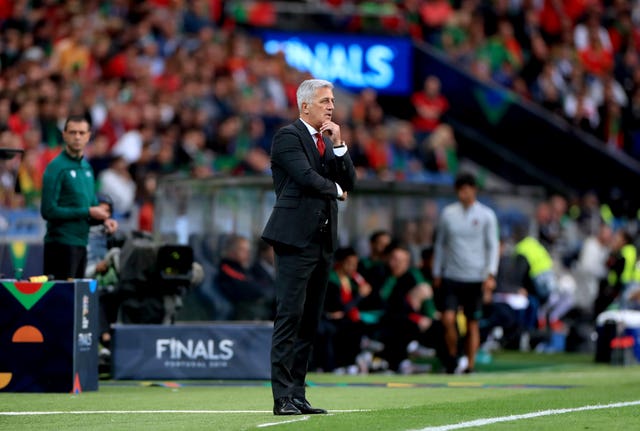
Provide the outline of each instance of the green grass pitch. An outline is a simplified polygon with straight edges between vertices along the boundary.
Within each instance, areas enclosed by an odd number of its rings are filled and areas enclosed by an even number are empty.
[[[640,429],[640,365],[621,367],[594,363],[592,355],[498,352],[490,364],[481,365],[477,374],[454,376],[439,374],[404,376],[373,374],[366,376],[337,376],[330,374],[310,374],[307,395],[312,404],[329,409],[329,415],[277,417],[271,413],[272,403],[269,382],[207,381],[173,382],[101,381],[99,391],[76,394],[52,394],[0,393],[0,430],[23,431],[64,430],[189,430],[299,430],[303,431],[380,430],[388,431],[507,430],[595,430],[626,431]]]

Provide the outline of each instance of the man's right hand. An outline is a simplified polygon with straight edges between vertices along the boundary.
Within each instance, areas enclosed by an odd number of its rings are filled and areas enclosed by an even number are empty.
[[[109,210],[101,206],[93,206],[89,208],[89,214],[92,219],[101,220],[105,220],[110,217],[110,213]]]
[[[343,191],[343,193],[340,197],[336,198],[341,201],[346,201],[348,196],[348,192],[347,191]]]

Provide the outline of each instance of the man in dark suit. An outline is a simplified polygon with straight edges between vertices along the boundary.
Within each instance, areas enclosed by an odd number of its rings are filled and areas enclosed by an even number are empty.
[[[337,230],[338,200],[346,200],[348,191],[353,189],[355,181],[355,170],[345,144],[341,139],[340,126],[332,121],[334,106],[333,85],[328,81],[312,79],[303,81],[296,92],[300,119],[280,129],[274,136],[271,152],[272,175],[277,199],[261,238],[273,245],[276,256],[276,296],[277,306],[271,350],[271,376],[275,415],[315,414],[326,413],[325,409],[313,408],[305,398],[305,380],[312,347],[322,310],[333,254],[338,246]]]

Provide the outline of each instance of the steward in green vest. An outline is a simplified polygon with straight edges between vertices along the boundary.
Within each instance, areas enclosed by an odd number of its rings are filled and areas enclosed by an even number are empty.
[[[636,248],[633,244],[633,237],[623,229],[620,229],[615,232],[613,240],[611,252],[607,261],[608,275],[601,283],[599,288],[599,292],[594,305],[594,312],[595,316],[609,308],[617,305],[616,302],[620,297],[626,286],[634,280],[637,257],[637,252]]]
[[[545,302],[552,290],[554,290],[555,277],[553,271],[553,261],[547,249],[535,238],[531,236],[526,236],[519,241],[515,246],[515,253],[524,257],[529,265],[529,276],[534,289],[533,293],[537,296],[541,303]]]

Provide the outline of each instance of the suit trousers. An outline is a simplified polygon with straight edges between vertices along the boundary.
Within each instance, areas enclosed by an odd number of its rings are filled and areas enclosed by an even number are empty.
[[[329,232],[317,232],[310,244],[303,249],[278,244],[274,246],[277,272],[276,285],[277,307],[272,340],[271,355],[271,372],[272,390],[274,399],[285,397],[305,397],[305,380],[312,349],[323,308],[329,273],[332,263],[331,236]]]

